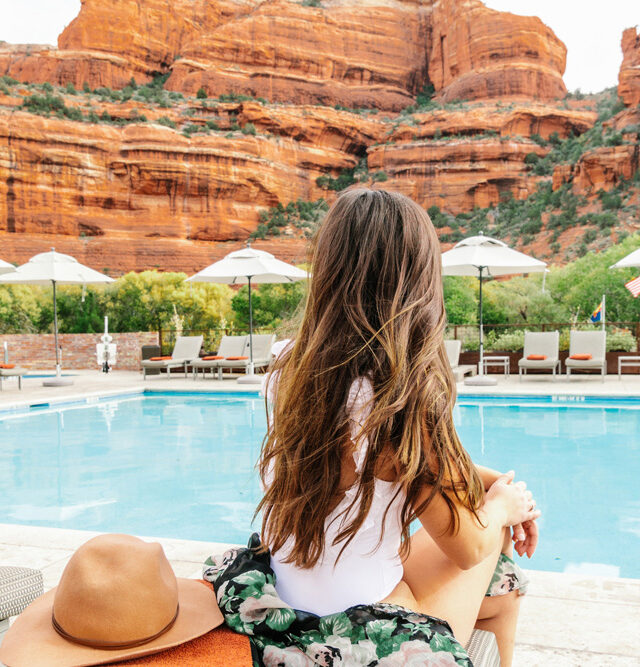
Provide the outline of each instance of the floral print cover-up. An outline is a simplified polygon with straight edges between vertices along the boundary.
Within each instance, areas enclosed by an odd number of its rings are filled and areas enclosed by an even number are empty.
[[[279,667],[424,667],[474,667],[464,649],[454,637],[447,621],[411,611],[398,605],[385,604],[357,605],[339,613],[321,617],[311,613],[293,609],[280,599],[275,588],[275,576],[270,566],[270,553],[257,553],[260,543],[258,535],[253,534],[247,548],[230,550],[221,556],[210,557],[205,564],[203,577],[213,583],[220,609],[228,626],[237,632],[248,635],[251,641],[254,666]]]

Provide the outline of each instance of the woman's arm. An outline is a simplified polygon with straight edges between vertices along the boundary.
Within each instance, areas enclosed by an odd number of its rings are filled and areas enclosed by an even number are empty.
[[[512,484],[514,472],[499,476],[487,492],[483,505],[478,509],[478,519],[453,496],[449,496],[458,511],[458,527],[454,533],[450,528],[450,511],[444,498],[438,493],[418,518],[424,527],[445,554],[462,569],[469,569],[487,557],[503,539],[503,528],[537,518],[540,513],[536,510],[530,510],[530,493],[523,482]],[[418,502],[425,501],[431,491],[431,487],[424,487]]]
[[[488,491],[489,489],[497,480],[503,473],[498,471],[478,464],[474,464],[477,472],[483,484],[484,491]]]

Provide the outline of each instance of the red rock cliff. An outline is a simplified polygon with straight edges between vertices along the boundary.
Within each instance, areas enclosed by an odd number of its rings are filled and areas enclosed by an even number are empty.
[[[167,87],[193,95],[202,86],[210,96],[233,92],[296,104],[310,103],[395,110],[408,106],[417,92],[431,81],[443,99],[501,98],[518,95],[547,101],[566,93],[562,80],[566,48],[540,19],[489,10],[478,0],[374,0],[364,3],[353,0],[327,0],[320,8],[282,0],[83,0],[80,14],[60,35],[58,49],[0,47],[0,71],[20,80],[101,87],[121,88],[133,77],[141,83],[156,73],[172,72]]]
[[[515,96],[544,100],[562,97],[567,93],[562,78],[566,63],[566,47],[538,17],[524,17],[489,9],[479,0],[439,0],[434,4],[431,19],[432,29],[429,50],[429,77],[443,99],[505,98]]]
[[[622,41],[623,60],[619,74],[619,79],[618,94],[627,106],[635,106],[640,104],[640,35],[635,28],[629,28],[623,32]]]

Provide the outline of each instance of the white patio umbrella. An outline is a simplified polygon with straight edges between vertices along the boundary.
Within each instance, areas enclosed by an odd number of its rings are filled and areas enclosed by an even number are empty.
[[[249,298],[250,357],[248,369],[244,378],[239,378],[238,382],[245,383],[261,383],[260,378],[254,376],[252,336],[253,322],[252,299],[251,289],[253,284],[278,283],[291,283],[309,278],[309,273],[277,259],[270,253],[252,248],[248,242],[245,248],[230,253],[221,260],[214,263],[187,279],[188,282],[209,282],[235,285],[248,284]]]
[[[76,259],[68,255],[58,253],[53,249],[49,252],[41,253],[34,256],[26,263],[20,266],[12,273],[0,277],[0,284],[26,284],[47,285],[52,284],[53,288],[54,320],[55,347],[56,357],[56,378],[42,382],[46,386],[58,386],[72,384],[71,380],[62,378],[59,355],[57,311],[56,288],[58,284],[84,284],[111,283],[114,279],[79,263]]]
[[[480,234],[460,241],[450,250],[442,253],[442,269],[444,275],[475,276],[480,279],[479,290],[479,362],[478,377],[465,379],[465,384],[486,385],[497,384],[495,379],[484,376],[483,369],[483,336],[482,293],[483,277],[538,272],[544,272],[546,268],[546,263],[524,254],[509,247],[501,241]]]
[[[618,268],[636,267],[640,267],[640,248],[630,253],[614,264],[610,267],[611,269]]]
[[[0,274],[3,274],[15,272],[15,267],[11,264],[0,259]]]

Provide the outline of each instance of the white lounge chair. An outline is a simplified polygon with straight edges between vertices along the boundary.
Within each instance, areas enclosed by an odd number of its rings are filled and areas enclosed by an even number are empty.
[[[461,340],[445,340],[444,343],[447,356],[456,381],[459,382],[463,380],[466,374],[475,375],[477,371],[476,365],[459,365],[459,359],[461,351]]]
[[[215,356],[222,357],[222,359],[213,359],[199,358],[192,363],[193,375],[194,380],[197,379],[198,371],[202,369],[203,375],[203,379],[207,369],[211,369],[213,375],[213,370],[218,370],[220,376],[219,363],[227,357],[240,356],[244,356],[245,345],[248,339],[247,335],[237,336],[232,336],[224,335],[221,340],[217,352]]]
[[[2,380],[11,377],[16,377],[18,381],[18,386],[21,391],[22,387],[22,377],[27,374],[27,370],[23,368],[16,367],[11,369],[4,368],[0,368],[0,390],[2,390]]]
[[[567,379],[570,380],[572,370],[600,370],[601,374],[601,378],[603,382],[607,371],[606,354],[606,331],[571,331],[569,357],[565,360],[565,364],[567,373]],[[591,355],[591,359],[572,359],[571,356],[585,354]]]
[[[154,360],[150,359],[146,360],[142,360],[143,375],[145,380],[147,368],[167,369],[167,375],[170,375],[171,368],[182,367],[184,368],[185,377],[187,377],[187,366],[194,360],[198,359],[203,340],[203,336],[179,336],[176,341],[170,359]]]
[[[519,379],[522,380],[523,375],[526,375],[527,370],[551,370],[555,380],[556,372],[560,373],[559,346],[559,332],[527,332],[525,334],[523,356],[518,362],[519,374]],[[544,359],[529,359],[530,356],[547,357]]]
[[[276,339],[275,333],[265,335],[253,335],[253,361],[254,369],[263,368],[267,367],[271,360],[271,349]],[[243,368],[245,371],[249,365],[250,359],[249,336],[247,336],[242,354],[233,356],[245,357],[241,359],[226,359],[218,361],[218,379],[222,381],[222,373],[223,369]]]

